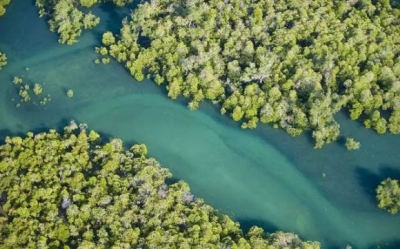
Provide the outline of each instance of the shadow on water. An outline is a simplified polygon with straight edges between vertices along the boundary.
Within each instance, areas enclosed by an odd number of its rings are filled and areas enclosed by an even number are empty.
[[[120,29],[122,25],[122,19],[128,16],[129,16],[130,12],[128,8],[124,8],[116,7],[113,3],[109,2],[105,3],[104,3],[99,6],[100,10],[108,14],[108,18],[106,22],[101,26],[104,26],[106,30],[110,31],[114,33],[119,32]]]
[[[380,169],[378,173],[375,173],[371,170],[360,167],[356,167],[355,172],[356,178],[367,196],[370,201],[374,205],[376,205],[376,189],[380,182],[385,179],[389,177],[393,179],[400,179],[400,170],[394,168],[389,165],[380,165]]]
[[[122,26],[122,21],[125,17],[129,17],[130,13],[129,7],[118,7],[110,2],[106,2],[108,3],[103,3],[99,5],[98,10],[102,13],[97,13],[95,8],[94,13],[100,17],[100,25],[93,30],[93,33],[97,41],[99,41],[99,45],[101,45],[102,36],[105,31],[110,31],[115,34],[118,34]]]
[[[167,185],[171,185],[176,183],[180,181],[181,179],[176,178],[174,177],[170,177],[172,178],[167,178],[165,181],[165,182]]]
[[[24,136],[24,134],[22,133],[15,133],[8,129],[0,129],[0,144],[3,144],[5,140],[5,139],[8,135],[8,137],[20,136]]]
[[[243,219],[239,218],[235,220],[240,223],[240,226],[244,234],[247,234],[251,228],[251,227],[256,226],[262,228],[266,233],[270,233],[275,232],[279,230],[279,228],[271,223],[267,222],[263,220],[251,219]]]
[[[312,135],[312,131],[306,131],[301,135],[299,136],[305,136],[306,138],[307,144],[311,147],[309,148],[314,148],[315,144],[315,141]],[[296,139],[295,138],[290,136],[291,135],[287,134],[286,135],[291,137],[292,139]],[[275,142],[274,147],[276,147],[279,145],[276,143]],[[286,133],[287,132],[282,129],[281,130],[281,131]],[[281,149],[281,151],[286,151],[283,149]]]
[[[340,147],[345,148],[347,147],[345,147],[346,141],[346,137],[342,135],[341,134],[336,142]]]
[[[71,118],[63,118],[54,126],[48,126],[48,124],[42,123],[36,128],[28,130],[36,134],[44,132],[48,132],[51,129],[55,129],[59,134],[63,133],[65,127],[69,124],[71,120],[74,120]]]
[[[85,122],[79,122],[82,120],[76,120],[72,118],[63,118],[58,122],[57,127],[56,125],[58,133],[63,133],[64,128],[72,121],[76,122],[76,124],[86,124]],[[110,140],[116,138],[115,136],[110,133],[104,132],[97,130],[96,131],[100,136],[100,143],[103,144],[110,142]],[[138,143],[135,141],[123,141],[123,145],[124,149],[128,149],[132,147],[131,146]],[[43,126],[37,129],[31,131],[35,133],[38,132],[45,132],[52,128],[45,126]],[[88,125],[87,129],[88,133],[91,129],[90,124],[87,124]]]
[[[206,100],[200,103],[199,111],[203,111],[205,113],[209,116],[213,118],[216,122],[221,124],[225,126],[236,127],[241,130],[241,124],[242,123],[233,121],[233,119],[229,117],[229,114],[222,115],[220,112],[221,106],[221,104],[212,104],[210,100]]]
[[[64,118],[60,120],[56,126],[49,127],[46,123],[41,123],[35,128],[27,130],[24,132],[14,132],[9,129],[0,129],[0,144],[3,144],[6,137],[12,137],[16,136],[24,138],[25,137],[27,132],[31,132],[35,134],[38,134],[43,132],[47,132],[51,129],[55,129],[59,133],[63,132],[64,127],[68,125],[71,119]],[[21,127],[18,128],[22,129]]]
[[[391,177],[389,178],[396,179],[400,179],[400,170],[396,169],[395,169],[389,165],[383,164],[384,165],[379,165],[382,167],[380,171],[381,172],[383,177],[386,178]]]
[[[367,248],[368,249],[399,249],[400,247],[400,239],[395,239],[397,240],[392,240],[384,242],[382,242],[377,245],[372,245]]]
[[[356,178],[359,182],[361,186],[371,203],[376,203],[376,194],[375,190],[378,185],[383,178],[371,171],[371,170],[359,167],[356,167],[355,171],[356,177]]]
[[[30,129],[25,132],[14,132],[8,129],[0,129],[0,144],[2,144],[7,136],[9,137],[13,137],[16,136],[24,138],[25,137],[27,132],[31,132],[35,134],[38,134],[44,132],[48,132],[50,128],[51,129],[54,129],[54,127],[50,127],[43,123],[41,123],[38,127],[31,129]],[[56,127],[57,132],[62,132],[63,128],[69,123],[65,120],[67,119],[63,119]]]
[[[278,227],[271,223],[267,222],[263,220],[251,219],[241,219],[239,218],[235,220],[240,223],[240,226],[244,234],[247,234],[252,227],[255,226],[259,227],[263,229],[265,233],[274,233],[281,230]],[[327,240],[323,241],[319,241],[325,246],[322,248],[329,249],[336,249],[341,248],[339,249],[344,249],[343,245],[336,245],[334,242]],[[296,234],[299,235],[300,239],[305,239],[300,234]],[[323,244],[327,244],[332,245],[328,247]],[[373,248],[376,249],[376,247]],[[290,231],[285,231],[288,232]]]

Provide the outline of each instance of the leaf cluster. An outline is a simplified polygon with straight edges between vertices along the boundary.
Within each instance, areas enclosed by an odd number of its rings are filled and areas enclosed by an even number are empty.
[[[6,11],[5,6],[9,4],[10,2],[10,0],[0,0],[0,17],[6,13]]]
[[[348,150],[358,150],[360,147],[360,142],[359,142],[352,138],[349,137],[347,138],[346,139],[345,145]]]
[[[0,71],[2,68],[3,67],[7,65],[7,57],[5,53],[0,52]]]
[[[395,214],[399,211],[400,207],[400,187],[398,181],[399,180],[394,180],[390,178],[388,178],[383,181],[379,185],[376,190],[377,194],[378,207],[387,211],[391,213],[391,214]]]

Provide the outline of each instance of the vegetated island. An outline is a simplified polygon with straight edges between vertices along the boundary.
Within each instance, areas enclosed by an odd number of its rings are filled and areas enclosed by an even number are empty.
[[[44,133],[35,134],[28,132],[26,137],[6,137],[5,142],[0,148],[0,248],[173,248],[290,248],[320,248],[319,242],[302,242],[296,234],[279,232],[266,235],[260,227],[253,227],[247,234],[243,234],[238,224],[194,196],[185,182],[181,181],[173,183],[167,182],[173,175],[166,169],[161,167],[155,159],[146,157],[147,149],[145,145],[133,145],[130,150],[124,150],[121,139],[112,139],[107,143],[102,143],[99,135],[93,131],[88,131],[85,124],[77,125],[73,120],[61,135],[54,130]]]
[[[394,215],[395,214],[400,210],[400,186],[398,182],[398,180],[390,179],[392,178],[388,178],[384,180],[383,180],[377,188],[376,190],[377,194],[378,207],[389,212]]]

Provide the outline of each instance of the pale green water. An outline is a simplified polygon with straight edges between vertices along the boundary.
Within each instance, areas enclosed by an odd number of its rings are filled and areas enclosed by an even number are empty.
[[[216,108],[204,103],[200,111],[190,112],[183,104],[166,99],[162,89],[151,82],[136,83],[116,62],[106,66],[92,63],[96,56],[93,51],[101,30],[115,28],[117,24],[109,21],[110,12],[96,11],[102,15],[102,27],[84,36],[79,44],[69,47],[57,44],[55,35],[49,32],[45,22],[37,18],[36,10],[30,1],[14,0],[8,10],[8,14],[0,20],[0,50],[8,52],[9,64],[0,74],[0,138],[9,133],[16,133],[64,126],[71,119],[88,123],[89,127],[110,136],[122,138],[127,145],[137,142],[147,143],[150,154],[171,170],[176,178],[185,180],[190,184],[193,192],[215,207],[225,212],[244,224],[245,228],[251,225],[260,225],[271,231],[277,229],[299,233],[303,238],[322,241],[325,248],[336,248],[350,244],[355,248],[372,248],[379,243],[382,248],[400,248],[400,218],[376,209],[373,198],[375,185],[385,177],[390,175],[400,178],[400,136],[379,136],[369,130],[359,129],[359,123],[350,122],[343,116],[339,116],[344,134],[351,133],[362,142],[362,150],[355,152],[348,152],[338,143],[317,151],[313,150],[308,137],[291,138],[284,133],[264,126],[252,131],[242,130],[226,117],[221,116]],[[16,90],[11,81],[12,76],[23,74],[26,81],[41,82],[44,87],[44,93],[50,93],[53,99],[46,108],[29,105],[17,109],[10,99],[16,96]],[[68,99],[65,95],[66,89],[74,89],[74,98]],[[111,12],[114,17],[118,14]]]

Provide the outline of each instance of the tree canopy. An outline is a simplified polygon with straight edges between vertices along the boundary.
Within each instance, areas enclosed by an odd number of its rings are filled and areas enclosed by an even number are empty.
[[[0,0],[0,17],[5,14],[6,11],[4,7],[10,3],[10,0]],[[2,53],[0,50],[0,71],[6,64],[7,66],[7,57],[5,53]]]
[[[400,30],[400,9],[388,0],[356,0],[352,1],[328,0],[303,1],[297,0],[272,0],[244,1],[238,0],[218,1],[190,0],[186,1],[168,0],[143,1],[128,19],[124,20],[120,33],[115,37],[107,31],[102,40],[112,56],[124,65],[138,81],[150,76],[157,83],[166,85],[169,97],[174,99],[181,95],[189,99],[189,109],[197,109],[201,100],[208,99],[221,104],[221,113],[228,113],[235,121],[242,122],[242,128],[255,128],[258,122],[269,123],[286,130],[289,134],[296,136],[307,130],[311,130],[316,149],[339,138],[340,128],[334,117],[335,113],[343,109],[347,110],[351,119],[363,122],[365,127],[374,129],[379,133],[391,132],[397,135],[400,131]]]
[[[5,6],[9,4],[10,2],[10,0],[0,0],[0,16],[4,15],[6,11]]]
[[[6,64],[7,66],[7,57],[5,53],[0,52],[0,71]]]
[[[358,150],[360,147],[360,142],[358,142],[352,138],[348,137],[350,138],[346,138],[346,140],[345,145],[348,150]]]
[[[46,133],[33,134],[29,132],[26,137],[6,137],[4,145],[0,146],[0,248],[165,248],[310,248],[321,248],[318,242],[302,242],[295,234],[279,232],[266,235],[260,227],[253,227],[245,236],[241,230],[239,224],[214,209],[192,194],[187,184],[182,181],[170,183],[171,173],[166,169],[161,167],[155,159],[146,157],[147,149],[145,145],[133,145],[130,150],[125,150],[120,139],[112,139],[107,143],[102,143],[99,135],[94,131],[88,131],[85,124],[79,125],[72,121],[62,135],[53,130]]]
[[[388,178],[383,181],[379,185],[376,190],[377,194],[378,207],[387,211],[393,214],[395,214],[399,211],[400,207],[400,187],[398,181],[399,180],[394,180],[390,178]]]
[[[92,28],[99,24],[100,18],[96,16],[90,11],[87,9],[100,2],[106,2],[106,0],[103,1],[99,0],[36,0],[36,5],[39,9],[39,14],[41,17],[45,17],[49,20],[50,30],[59,34],[59,42],[63,44],[72,44],[76,43],[83,30]],[[128,3],[132,3],[132,0],[108,0],[118,6],[123,6]]]

